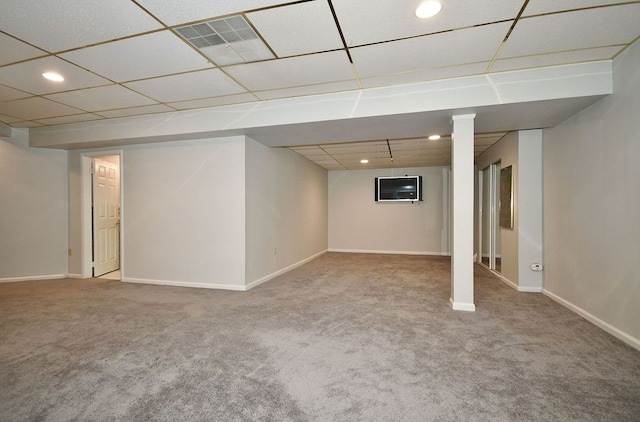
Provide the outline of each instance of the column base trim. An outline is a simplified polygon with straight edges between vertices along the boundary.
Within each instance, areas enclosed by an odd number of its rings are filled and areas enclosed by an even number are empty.
[[[474,312],[475,312],[476,308],[474,303],[454,302],[452,298],[450,298],[450,303],[453,310],[461,311]]]

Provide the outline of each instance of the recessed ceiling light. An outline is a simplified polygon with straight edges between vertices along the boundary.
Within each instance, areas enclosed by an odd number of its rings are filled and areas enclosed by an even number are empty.
[[[64,77],[58,73],[54,72],[46,72],[42,74],[43,77],[49,80],[57,82],[61,82],[64,81]]]
[[[439,13],[442,7],[441,3],[434,0],[430,0],[420,4],[416,9],[415,14],[418,18],[424,19],[427,18],[432,17]]]
[[[430,140],[438,140],[442,137],[439,135],[432,135],[427,138]]]
[[[367,159],[363,159],[359,161],[361,162],[359,163],[366,164],[370,161]]]

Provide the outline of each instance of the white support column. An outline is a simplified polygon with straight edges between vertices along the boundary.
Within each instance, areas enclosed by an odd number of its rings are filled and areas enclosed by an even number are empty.
[[[451,294],[450,304],[454,310],[475,311],[474,296],[473,264],[474,202],[474,124],[475,114],[453,116],[452,153],[452,208],[453,212],[452,225]]]

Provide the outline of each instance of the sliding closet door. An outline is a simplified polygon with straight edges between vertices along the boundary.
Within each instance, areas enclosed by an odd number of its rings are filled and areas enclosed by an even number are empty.
[[[499,209],[498,205],[499,195],[499,190],[498,177],[500,170],[500,163],[498,162],[482,170],[481,175],[481,243],[480,247],[481,259],[481,263],[490,269],[500,272],[501,267],[500,256],[500,230],[498,222],[498,215]]]

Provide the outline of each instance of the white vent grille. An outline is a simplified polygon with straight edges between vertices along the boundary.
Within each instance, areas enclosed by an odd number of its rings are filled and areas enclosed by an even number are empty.
[[[274,58],[273,54],[241,15],[215,20],[175,29],[179,34],[208,57],[216,64],[220,66],[241,63],[245,63]]]

